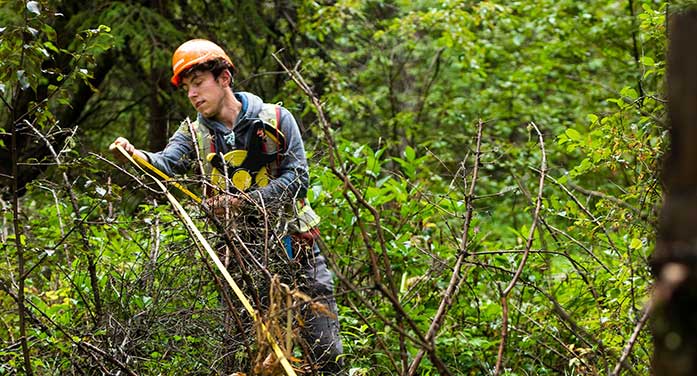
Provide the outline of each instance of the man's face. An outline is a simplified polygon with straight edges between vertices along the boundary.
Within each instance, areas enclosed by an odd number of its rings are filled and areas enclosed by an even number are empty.
[[[223,99],[225,95],[225,88],[223,85],[222,75],[216,80],[211,72],[207,71],[198,71],[182,78],[181,87],[185,90],[190,101],[194,108],[206,118],[215,118],[220,112],[222,108]]]

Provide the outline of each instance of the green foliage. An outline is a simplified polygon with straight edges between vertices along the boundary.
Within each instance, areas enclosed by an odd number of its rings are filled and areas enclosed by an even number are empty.
[[[558,2],[472,3],[464,2],[395,4],[337,2],[334,6],[306,11],[308,33],[330,46],[331,60],[317,59],[310,50],[303,61],[308,77],[327,77],[332,88],[322,98],[334,123],[339,124],[340,147],[348,176],[381,215],[390,263],[403,290],[411,292],[400,302],[425,333],[439,303],[452,270],[442,265],[451,265],[460,247],[467,189],[472,170],[477,118],[486,120],[474,213],[466,251],[483,256],[472,257],[451,316],[461,320],[446,321],[437,342],[443,361],[459,373],[484,373],[492,370],[501,329],[500,289],[504,288],[519,262],[528,235],[540,164],[540,146],[527,122],[534,121],[543,132],[549,169],[543,196],[543,211],[533,245],[533,252],[515,291],[516,312],[507,347],[516,350],[503,358],[509,374],[603,373],[615,363],[642,308],[649,280],[646,262],[651,249],[660,189],[657,176],[666,144],[663,91],[665,36],[665,4],[637,2],[632,12],[616,2]],[[325,217],[340,219],[322,227],[326,238],[345,263],[340,272],[352,276],[371,265],[349,206],[356,205],[355,197],[331,195],[343,185],[322,167],[316,170],[315,201]],[[353,364],[377,372],[390,364],[384,357],[365,356],[384,346],[357,331],[358,325],[345,330],[362,339]],[[641,351],[632,362],[640,373],[648,371],[648,352]],[[556,306],[571,314],[569,320],[548,314]],[[396,334],[386,338],[388,350],[400,348]],[[381,313],[394,318],[393,306],[383,300]],[[368,224],[375,220],[369,211],[361,210],[361,218]],[[362,314],[372,326],[374,312],[363,309]],[[370,246],[379,249],[374,227]],[[578,325],[587,332],[569,329],[569,321]],[[424,360],[424,373],[433,366]],[[642,349],[650,342],[642,336]]]
[[[36,374],[66,374],[119,368],[102,357],[99,366],[79,343],[95,344],[139,374],[211,374],[220,369],[221,308],[214,282],[171,209],[97,156],[116,135],[125,135],[143,146],[156,116],[174,123],[190,113],[184,96],[168,87],[170,52],[188,36],[208,36],[226,46],[238,67],[237,86],[263,94],[268,101],[283,100],[304,126],[312,171],[308,200],[323,219],[320,231],[336,273],[345,356],[351,375],[398,374],[423,347],[417,338],[427,333],[443,301],[457,258],[467,252],[452,303],[433,341],[434,353],[454,375],[490,374],[495,369],[503,324],[501,296],[521,262],[532,224],[543,152],[547,163],[541,210],[528,260],[508,298],[508,328],[502,375],[606,374],[614,368],[642,312],[651,282],[646,262],[652,251],[661,186],[658,179],[667,144],[665,100],[666,1],[638,0],[632,2],[551,0],[503,2],[363,1],[305,2],[259,6],[254,2],[164,2],[166,10],[110,1],[75,10],[70,2],[10,2],[0,11],[6,23],[0,30],[0,91],[4,104],[0,133],[20,117],[7,109],[21,93],[32,93],[25,119],[50,141],[58,139],[59,116],[84,84],[96,91],[80,112],[80,132],[56,145],[61,160],[29,158],[27,164],[52,164],[20,200],[20,213],[2,203],[2,248],[8,256],[0,267],[0,360],[0,374],[15,372],[21,366],[15,282],[18,278],[16,235],[26,250],[28,322],[32,363]],[[281,60],[297,66],[318,95],[332,127],[325,134],[310,101],[285,76],[266,74],[279,69],[270,54],[282,49]],[[638,375],[648,373],[652,345],[647,331],[642,332],[627,361]],[[427,354],[416,374],[438,374],[438,366]],[[104,79],[94,84],[102,57],[114,54]],[[473,181],[479,121],[483,127],[477,179]],[[25,128],[35,146],[47,143]],[[23,234],[10,229],[19,220]],[[395,295],[396,305],[380,287]],[[329,135],[338,146],[329,149]]]

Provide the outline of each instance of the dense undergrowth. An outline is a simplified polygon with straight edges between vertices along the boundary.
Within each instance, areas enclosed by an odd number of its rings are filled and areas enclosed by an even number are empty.
[[[302,123],[311,164],[309,200],[320,216],[324,252],[335,274],[346,362],[352,375],[405,374],[447,374],[567,375],[615,373],[647,374],[652,346],[646,330],[631,342],[632,333],[643,328],[650,278],[647,262],[653,247],[661,190],[659,175],[666,146],[664,71],[666,1],[556,1],[501,2],[303,1],[285,6],[254,7],[253,2],[220,3],[221,10],[243,9],[257,16],[239,27],[219,16],[206,25],[181,16],[207,6],[196,2],[169,3],[169,23],[159,27],[227,42],[241,68],[238,88],[265,94],[267,101],[283,101]],[[144,147],[147,143],[147,90],[127,80],[158,73],[155,66],[168,67],[168,52],[181,38],[173,33],[159,39],[149,54],[142,39],[158,34],[153,25],[141,36],[128,27],[135,4],[94,5],[92,17],[78,19],[69,1],[28,2],[4,5],[0,49],[1,141],[16,174],[42,164],[49,167],[23,191],[9,182],[3,187],[0,280],[0,374],[26,373],[27,358],[34,374],[210,374],[221,370],[222,305],[208,265],[163,197],[134,182],[134,178],[103,157],[113,136],[126,133]],[[85,83],[95,86],[100,59],[108,53],[133,65],[116,66],[100,81],[74,124],[59,121]],[[181,94],[165,88],[155,94],[171,118],[190,113]],[[269,54],[282,49],[291,71],[267,76],[257,74],[282,70]],[[213,232],[193,203],[187,205],[203,229]],[[81,28],[76,36],[55,33],[65,23]],[[266,25],[261,38],[246,30],[253,24]],[[53,153],[39,157],[31,151],[53,144]],[[290,76],[311,83],[305,93]],[[140,17],[164,17],[154,8]],[[269,23],[274,14],[287,15]]]

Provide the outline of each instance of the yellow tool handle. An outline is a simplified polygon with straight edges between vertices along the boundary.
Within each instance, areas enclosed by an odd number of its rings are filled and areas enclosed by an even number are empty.
[[[150,163],[145,159],[141,157],[135,153],[131,155],[127,153],[122,146],[118,145],[112,143],[109,148],[110,150],[117,149],[127,158],[138,165],[146,168],[157,175],[170,184],[171,184],[183,193],[192,198],[195,202],[200,204],[202,201],[202,199],[174,180],[166,174]]]
[[[185,210],[173,195],[167,192],[168,199],[180,214],[186,225],[194,234],[200,244],[206,251],[226,280],[239,300],[247,311],[254,322],[258,322],[262,332],[269,342],[277,357],[280,361],[284,369],[288,375],[292,376],[296,375],[292,367],[266,326],[259,318],[251,304],[234,280],[202,234],[195,225]]]
[[[194,236],[198,242],[199,246],[203,247],[218,269],[223,275],[237,297],[247,311],[254,322],[258,322],[264,336],[266,337],[288,376],[297,376],[292,367],[266,326],[259,318],[250,302],[236,283],[208,242],[193,222],[186,211],[179,202],[166,188],[161,181],[142,169],[143,165],[159,176],[172,183],[179,189],[200,203],[201,199],[176,182],[171,181],[171,178],[142,158],[135,154],[132,157],[121,145],[111,144],[110,149],[116,148],[121,153],[132,163],[153,179],[161,188],[172,205],[176,209],[185,225]]]

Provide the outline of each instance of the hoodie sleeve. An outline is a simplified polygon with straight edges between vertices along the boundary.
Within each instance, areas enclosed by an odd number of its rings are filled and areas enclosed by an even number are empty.
[[[190,168],[193,159],[192,154],[195,152],[192,138],[186,123],[183,123],[179,128],[172,136],[169,140],[167,145],[161,152],[149,152],[141,150],[148,158],[149,162],[169,176],[185,174]]]
[[[286,146],[278,170],[278,176],[270,181],[268,185],[257,189],[251,192],[251,197],[254,199],[262,198],[265,205],[277,203],[284,204],[306,197],[308,186],[309,177],[308,168],[303,141],[297,124],[291,113],[286,109],[281,107],[280,127],[286,138]]]

